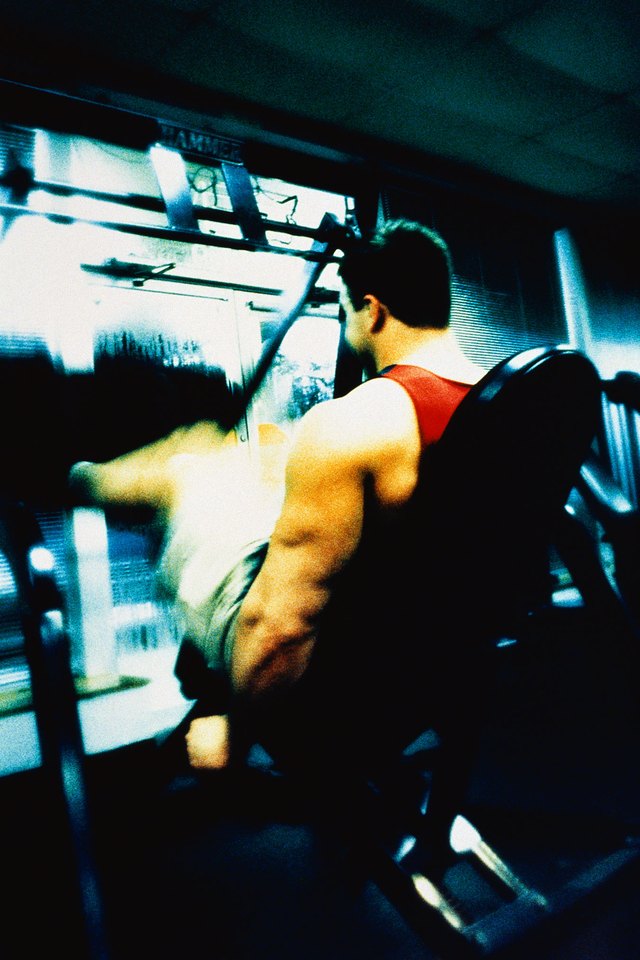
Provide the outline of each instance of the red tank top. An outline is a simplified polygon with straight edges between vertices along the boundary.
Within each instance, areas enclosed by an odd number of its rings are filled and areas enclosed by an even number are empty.
[[[453,413],[470,389],[470,385],[443,378],[419,366],[398,364],[385,368],[379,375],[399,382],[409,394],[414,404],[418,420],[422,444],[425,447],[439,440]]]

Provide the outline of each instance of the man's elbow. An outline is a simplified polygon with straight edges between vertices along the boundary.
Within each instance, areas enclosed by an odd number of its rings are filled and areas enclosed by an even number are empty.
[[[302,640],[298,638],[280,639],[279,643],[268,650],[262,650],[259,657],[248,659],[239,656],[234,658],[232,666],[232,682],[235,694],[252,701],[257,701],[274,695],[289,688],[299,681],[306,671],[313,648],[313,641],[309,639]]]

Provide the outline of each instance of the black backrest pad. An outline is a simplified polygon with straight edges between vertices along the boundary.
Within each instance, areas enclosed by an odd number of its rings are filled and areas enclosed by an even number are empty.
[[[600,407],[600,379],[593,365],[584,355],[563,346],[524,351],[499,364],[472,389],[454,415],[440,443],[426,452],[423,474],[424,486],[418,499],[418,511],[424,511],[426,542],[430,544],[427,571],[433,585],[437,583],[444,623],[467,620],[477,632],[507,630],[509,617],[525,609],[537,570],[553,536],[553,528],[588,453],[596,431]]]

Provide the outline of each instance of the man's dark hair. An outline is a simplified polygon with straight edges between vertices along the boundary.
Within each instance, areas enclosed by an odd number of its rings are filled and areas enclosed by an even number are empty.
[[[358,310],[363,307],[365,294],[372,294],[388,307],[392,314],[408,326],[444,329],[449,325],[451,305],[451,282],[452,270],[450,254],[446,243],[436,232],[419,223],[407,220],[393,220],[383,225],[369,241],[362,241],[345,252],[338,271],[354,309]]]

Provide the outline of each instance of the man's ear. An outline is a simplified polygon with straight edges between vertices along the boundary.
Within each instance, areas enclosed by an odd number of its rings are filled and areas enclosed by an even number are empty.
[[[389,312],[387,307],[379,298],[372,294],[366,294],[364,298],[365,304],[369,310],[369,330],[373,333],[381,330],[385,323]]]

